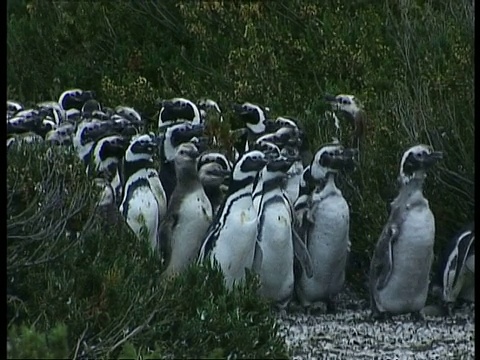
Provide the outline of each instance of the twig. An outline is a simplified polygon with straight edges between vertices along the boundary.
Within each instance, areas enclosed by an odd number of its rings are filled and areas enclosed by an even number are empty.
[[[88,329],[88,323],[85,329],[79,339],[78,339],[74,355],[73,359],[77,359],[78,354],[80,346],[81,343],[84,338],[86,333]]]
[[[157,310],[154,310],[144,324],[141,325],[136,328],[129,334],[112,347],[109,352],[112,352],[117,348],[124,343],[129,339],[144,329],[149,323],[157,312]]]

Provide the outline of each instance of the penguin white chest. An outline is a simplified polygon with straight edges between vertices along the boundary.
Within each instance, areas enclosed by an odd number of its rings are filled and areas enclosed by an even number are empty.
[[[247,196],[232,205],[223,215],[220,220],[224,222],[215,245],[212,251],[211,262],[218,261],[225,276],[227,286],[230,287],[234,281],[243,279],[245,275],[245,268],[251,269],[253,263],[257,230],[257,220],[256,211],[252,202],[251,197]]]
[[[433,259],[433,250],[435,234],[435,223],[433,214],[428,207],[415,207],[405,214],[405,219],[400,229],[400,233],[398,238],[392,245],[392,256],[393,266],[390,280],[385,288],[379,292],[379,298],[384,308],[388,311],[393,313],[410,312],[420,311],[424,306],[427,298],[429,281],[429,275]]]
[[[311,210],[311,217],[313,221],[312,227],[308,234],[308,249],[312,259],[313,271],[313,277],[308,278],[304,272],[298,282],[299,293],[301,299],[305,304],[312,302],[321,301],[336,295],[340,292],[344,284],[345,278],[345,270],[348,253],[349,243],[349,207],[342,195],[331,195],[316,203]]]
[[[184,239],[191,237],[196,238],[203,238],[207,229],[212,221],[212,208],[210,202],[202,189],[192,192],[185,196],[180,207],[178,222],[175,231],[175,236]]]
[[[260,250],[255,252],[254,269],[259,275],[261,283],[260,293],[264,296],[275,301],[282,301],[290,297],[293,291],[294,280],[293,267],[294,256],[291,225],[292,221],[289,209],[287,203],[287,199],[282,200],[269,204],[263,208],[263,210],[259,217],[258,228],[258,244]]]

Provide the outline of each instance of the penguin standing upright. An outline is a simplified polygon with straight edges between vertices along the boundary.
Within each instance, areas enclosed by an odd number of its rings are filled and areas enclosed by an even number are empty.
[[[111,130],[110,125],[106,123],[98,121],[91,121],[83,120],[78,124],[77,129],[73,138],[73,146],[78,155],[78,157],[82,160],[86,167],[88,167],[91,161],[92,155],[92,151],[97,140],[104,136],[107,132]]]
[[[146,230],[146,235],[153,251],[157,248],[159,224],[159,205],[149,182],[149,170],[153,168],[153,155],[158,150],[158,145],[155,138],[148,134],[144,134],[132,138],[130,144],[125,153],[123,164],[123,169],[124,173],[123,198],[119,209],[126,221],[137,237],[142,238],[142,232]]]
[[[245,125],[245,127],[234,131],[234,134],[240,134],[240,140],[235,144],[235,148],[240,155],[251,149],[254,141],[263,134],[266,132],[267,111],[265,107],[247,102],[241,104],[233,104],[233,111]]]
[[[203,125],[195,125],[189,122],[185,122],[183,123],[175,124],[168,127],[165,133],[162,145],[161,155],[162,161],[159,174],[162,185],[168,202],[173,191],[176,185],[175,165],[174,161],[177,149],[180,144],[190,141],[193,137],[197,137],[203,135]]]
[[[475,224],[472,222],[463,227],[452,239],[444,250],[436,271],[433,283],[432,290],[435,295],[439,296],[446,306],[448,313],[451,314],[456,302],[459,300],[470,302],[474,302],[475,282],[475,270],[474,266],[475,258]]]
[[[293,162],[283,157],[279,157],[269,161],[262,175],[262,192],[258,214],[258,224],[257,239],[253,267],[254,272],[260,276],[260,285],[259,294],[283,308],[287,305],[291,298],[294,288],[294,276],[293,271],[294,255],[292,225],[293,217],[290,201],[282,188],[283,183],[286,179],[286,174]]]
[[[168,206],[167,215],[161,225],[161,248],[164,252],[166,268],[162,276],[168,276],[181,272],[196,259],[206,232],[212,221],[212,207],[200,182],[197,171],[197,160],[200,155],[197,148],[191,143],[184,143],[178,146],[175,158],[175,166],[177,177],[177,183]]]
[[[330,144],[322,147],[315,155],[310,167],[310,177],[317,185],[310,197],[305,216],[299,219],[302,229],[298,231],[302,235],[313,262],[313,277],[308,278],[304,272],[298,271],[295,287],[297,297],[301,305],[307,309],[318,302],[325,302],[327,306],[327,312],[335,311],[334,297],[341,291],[345,281],[345,269],[350,246],[349,234],[350,218],[350,209],[340,190],[336,187],[335,180],[336,174],[353,160],[354,151],[350,149],[345,149],[339,144]],[[297,212],[301,211],[297,203]]]
[[[391,209],[387,223],[384,227],[374,251],[370,267],[370,303],[373,317],[378,317],[388,314],[395,314],[410,313],[418,318],[427,298],[429,283],[429,275],[433,259],[433,251],[435,236],[435,220],[427,199],[423,196],[423,187],[427,170],[443,157],[441,152],[433,151],[431,147],[426,145],[417,145],[408,149],[403,155],[400,166],[400,175],[401,187],[398,195],[391,204]]]
[[[241,283],[245,277],[245,269],[251,269],[253,263],[257,230],[257,213],[253,205],[252,196],[253,182],[258,172],[266,165],[265,155],[256,149],[243,154],[234,165],[228,193],[209,229],[199,253],[199,263],[208,258],[213,265],[216,261],[222,270],[227,288],[231,289],[234,284]]]
[[[215,215],[223,202],[225,195],[224,191],[222,190],[222,186],[226,178],[230,176],[231,171],[224,169],[219,163],[215,162],[205,162],[199,166],[198,172],[200,181],[209,200],[211,204],[213,213]]]

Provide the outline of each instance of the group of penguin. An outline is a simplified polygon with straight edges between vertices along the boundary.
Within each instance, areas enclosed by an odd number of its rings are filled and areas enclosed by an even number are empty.
[[[260,279],[259,294],[283,310],[292,300],[309,310],[324,302],[328,312],[335,311],[335,299],[344,286],[346,267],[350,250],[350,208],[335,181],[355,169],[362,150],[359,145],[366,113],[353,95],[326,96],[325,100],[330,106],[338,129],[338,116],[345,115],[353,127],[353,144],[347,148],[337,139],[320,147],[316,153],[310,152],[301,122],[292,117],[269,118],[269,109],[254,103],[233,104],[231,109],[242,126],[229,132],[236,141],[225,146],[211,124],[225,124],[223,111],[215,101],[206,98],[195,102],[182,97],[160,101],[157,131],[147,133],[145,120],[135,109],[124,106],[109,108],[101,105],[95,98],[95,92],[72,89],[62,93],[58,101],[43,102],[29,109],[14,101],[7,101],[7,148],[44,141],[53,146],[72,147],[84,165],[87,173],[102,192],[96,208],[106,222],[133,232],[140,239],[146,239],[163,264],[162,278],[175,276],[192,264],[207,261],[219,266],[229,289],[243,282],[248,271],[253,271]],[[371,261],[369,283],[371,311],[374,318],[405,313],[419,315],[427,300],[435,234],[435,219],[423,194],[423,186],[428,170],[442,158],[442,153],[420,143],[407,149],[401,158],[399,176],[400,188],[397,196],[390,205],[388,220],[375,247]],[[474,226],[472,222],[457,235],[445,251],[434,281],[434,291],[450,309],[457,299],[474,300]]]

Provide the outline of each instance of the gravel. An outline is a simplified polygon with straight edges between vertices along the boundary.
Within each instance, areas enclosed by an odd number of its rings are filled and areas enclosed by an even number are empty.
[[[410,315],[395,316],[390,320],[372,322],[369,317],[370,313],[367,301],[360,299],[349,290],[339,295],[337,312],[333,314],[327,314],[322,311],[308,315],[302,310],[293,308],[289,312],[278,313],[279,332],[285,339],[294,360],[301,359],[442,359],[452,358],[457,359],[474,359],[474,304],[467,305],[455,310],[452,317],[434,316],[426,316],[424,321],[416,321],[411,319]]]

